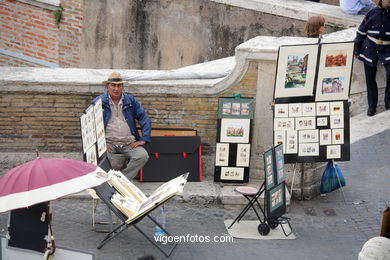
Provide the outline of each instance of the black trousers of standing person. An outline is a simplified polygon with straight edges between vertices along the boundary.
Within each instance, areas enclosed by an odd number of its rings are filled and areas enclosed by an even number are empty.
[[[365,76],[366,78],[367,94],[369,110],[377,111],[376,110],[376,109],[378,102],[378,88],[377,84],[376,79],[377,66],[372,66],[365,64],[364,63]],[[384,66],[386,71],[386,86],[384,98],[385,106],[386,110],[390,108],[390,64],[388,64]]]

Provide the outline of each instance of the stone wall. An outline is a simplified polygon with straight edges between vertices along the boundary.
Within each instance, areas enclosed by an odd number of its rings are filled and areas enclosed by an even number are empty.
[[[62,0],[60,5],[64,8],[62,14],[62,19],[59,25],[56,24],[53,12],[60,7],[47,4],[34,5],[25,1],[5,0],[0,0],[0,66],[21,66],[44,67],[78,67],[80,62],[80,48],[82,21],[82,0]]]
[[[94,68],[149,69],[171,69],[234,55],[234,50],[236,46],[258,35],[289,36],[298,36],[303,34],[304,21],[243,8],[227,4],[222,4],[207,0],[192,1],[172,0],[135,1],[121,0],[109,0],[105,1],[85,1],[83,39],[81,49],[81,67]],[[327,30],[332,31],[331,26]]]

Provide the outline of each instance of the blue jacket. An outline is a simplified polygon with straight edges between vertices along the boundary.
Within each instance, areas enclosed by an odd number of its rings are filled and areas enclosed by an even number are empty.
[[[373,38],[379,40],[386,41],[390,43],[390,8],[385,9],[377,7],[368,12],[362,22],[358,29],[356,38],[355,39],[355,54],[361,60],[365,63],[372,66],[376,66],[378,60],[385,65],[390,64],[390,44],[384,45],[377,44],[371,39]]]
[[[133,96],[129,94],[123,93],[123,109],[124,116],[128,124],[132,134],[137,141],[145,141],[146,143],[150,143],[151,123],[148,117],[146,112],[142,106],[137,99]],[[107,92],[106,92],[92,101],[95,102],[100,98],[102,99],[103,115],[104,126],[106,130],[111,114],[111,109],[109,103],[109,96]],[[137,130],[136,125],[136,120],[141,125],[142,136],[140,136]]]

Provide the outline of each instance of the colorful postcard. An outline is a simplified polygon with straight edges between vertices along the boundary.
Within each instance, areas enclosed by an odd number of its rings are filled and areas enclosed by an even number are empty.
[[[344,144],[344,129],[332,129],[332,144]]]
[[[273,149],[270,149],[264,153],[264,160],[265,178],[265,185],[267,190],[271,188],[275,185],[274,176],[273,153]]]
[[[324,129],[326,130],[321,130],[319,131],[319,135],[320,145],[327,145],[332,144],[332,131],[329,129]]]
[[[344,113],[343,104],[342,100],[341,102],[330,102],[330,115],[343,115]]]
[[[341,158],[341,146],[339,145],[328,145],[327,148],[326,158],[329,159],[337,159]]]
[[[317,108],[316,110],[316,114],[317,116],[326,115],[330,115],[330,103],[328,102],[320,102],[316,103]]]

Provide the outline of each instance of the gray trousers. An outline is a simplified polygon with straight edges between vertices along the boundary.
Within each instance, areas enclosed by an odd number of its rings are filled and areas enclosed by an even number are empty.
[[[108,158],[111,162],[112,161],[115,154],[121,154],[125,156],[128,162],[125,168],[121,170],[120,171],[124,174],[130,179],[133,179],[137,174],[140,169],[145,165],[149,158],[147,151],[141,146],[139,146],[133,149],[131,149],[127,146],[115,146],[111,144],[107,144],[112,148],[112,152],[108,154]]]

